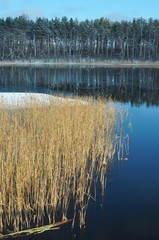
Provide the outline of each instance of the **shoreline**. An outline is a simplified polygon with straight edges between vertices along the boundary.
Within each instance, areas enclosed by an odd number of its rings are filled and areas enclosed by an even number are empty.
[[[7,66],[88,66],[107,67],[125,67],[136,68],[140,67],[145,68],[159,68],[159,62],[148,62],[136,61],[132,62],[120,61],[115,61],[109,62],[111,61],[101,62],[65,62],[67,61],[61,62],[48,62],[38,61],[38,60],[34,62],[24,61],[26,62],[20,61],[13,61],[15,62],[7,61],[1,61],[0,63],[0,67]]]

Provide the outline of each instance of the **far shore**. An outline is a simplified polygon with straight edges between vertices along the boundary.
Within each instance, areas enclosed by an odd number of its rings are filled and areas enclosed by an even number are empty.
[[[85,62],[60,62],[48,61],[48,62],[40,60],[38,62],[38,60],[36,61],[31,61],[33,62],[25,61],[0,61],[0,67],[5,66],[45,66],[43,65],[48,66],[89,66],[108,67],[132,67],[153,68],[159,68],[159,62],[139,61],[132,61],[134,62],[128,61],[109,61]]]

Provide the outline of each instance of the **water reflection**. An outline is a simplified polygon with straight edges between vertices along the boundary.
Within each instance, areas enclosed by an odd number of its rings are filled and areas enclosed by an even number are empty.
[[[89,94],[94,96],[101,94],[108,97],[110,96],[114,99],[124,102],[131,102],[132,105],[141,105],[145,103],[149,106],[150,105],[159,105],[159,69],[143,68],[116,68],[90,67],[85,66],[69,67],[56,66],[56,67],[14,67],[0,67],[0,91],[29,91],[36,92],[55,93],[59,93],[85,95]]]

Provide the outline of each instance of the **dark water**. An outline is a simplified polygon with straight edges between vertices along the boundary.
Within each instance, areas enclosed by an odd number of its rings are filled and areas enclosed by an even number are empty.
[[[105,191],[104,198],[100,193],[100,189],[97,189],[97,202],[90,201],[87,212],[85,229],[72,231],[69,225],[65,226],[63,229],[56,232],[46,232],[38,236],[27,239],[101,239],[114,240],[118,239],[127,240],[159,240],[159,69],[122,68],[72,67],[59,67],[51,68],[47,67],[43,68],[13,67],[0,67],[0,91],[19,92],[31,91],[32,92],[40,92],[57,94],[62,93],[65,95],[91,95],[95,96],[99,94],[106,96],[111,96],[119,102],[123,102],[123,108],[127,108],[131,116],[132,128],[132,132],[130,136],[130,152],[128,161],[114,162],[111,167]]]
[[[13,92],[11,91],[22,92],[28,91],[35,92],[41,92],[57,94],[59,93],[70,94],[87,95],[89,94],[94,95],[101,94],[105,96],[110,96],[118,101],[121,101],[125,103],[131,103],[131,105],[135,105],[139,106],[146,102],[146,106],[152,105],[159,106],[159,69],[120,68],[84,67],[59,67],[47,67],[0,67],[0,91],[7,92]]]

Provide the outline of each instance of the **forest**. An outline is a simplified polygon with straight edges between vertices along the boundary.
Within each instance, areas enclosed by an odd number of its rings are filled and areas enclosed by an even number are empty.
[[[80,20],[65,17],[52,19],[50,20],[46,18],[38,18],[34,21],[25,15],[13,18],[7,17],[6,19],[0,18],[0,60],[2,61],[6,60],[11,61],[19,60],[26,61],[24,60],[31,61],[39,60],[48,61],[66,61],[79,62],[86,61],[90,62],[103,61],[159,61],[159,20],[150,18],[148,21],[142,18],[138,19],[134,19],[131,21],[115,21],[113,22],[106,18],[99,18],[101,19],[78,21]]]

